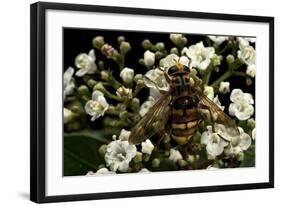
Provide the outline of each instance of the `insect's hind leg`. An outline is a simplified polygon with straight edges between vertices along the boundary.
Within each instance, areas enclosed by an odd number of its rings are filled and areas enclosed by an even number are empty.
[[[197,109],[198,108],[200,111],[200,109],[203,110],[207,110],[209,114],[209,117],[202,113],[202,110],[201,112],[199,111],[199,112],[204,119],[206,121],[210,123],[212,127],[212,130],[215,131],[215,125],[214,127],[215,121],[213,118],[210,108],[204,104],[203,104],[199,102],[198,105]]]

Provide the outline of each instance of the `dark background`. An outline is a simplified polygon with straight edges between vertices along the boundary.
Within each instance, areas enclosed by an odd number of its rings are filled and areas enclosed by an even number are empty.
[[[70,66],[75,67],[74,61],[76,56],[81,53],[87,53],[93,48],[92,43],[92,39],[96,36],[104,36],[105,42],[117,49],[119,48],[117,41],[118,36],[125,36],[126,41],[130,42],[132,50],[126,55],[125,63],[125,67],[129,67],[134,69],[136,73],[146,74],[147,70],[144,66],[139,64],[138,60],[143,57],[145,51],[142,47],[141,44],[143,40],[148,39],[154,44],[158,42],[164,42],[166,50],[169,52],[171,48],[175,47],[169,38],[170,33],[149,32],[137,31],[128,31],[110,30],[70,28],[63,28],[63,34],[64,42],[63,49],[63,69],[66,70]],[[235,76],[228,79],[231,90],[234,88],[239,88],[246,92],[251,93],[255,98],[255,79],[252,79],[254,83],[250,86],[246,86],[246,79],[243,77]],[[120,71],[116,64],[110,60],[105,58],[96,48],[95,51],[97,60],[104,60],[105,64],[105,68],[110,68],[118,80],[119,76]],[[207,46],[207,39],[206,35],[202,35],[186,34],[188,41],[186,46],[188,47],[203,40],[204,45]],[[223,74],[227,70],[227,65],[224,58],[221,64],[219,73],[213,72],[209,82],[211,83]],[[228,105],[230,102],[229,97],[230,93],[225,95],[219,95],[219,98],[223,105]],[[231,54],[231,49],[223,54],[225,58],[229,54]],[[246,71],[246,65],[239,69],[241,71]],[[224,44],[220,45],[223,49]],[[225,111],[227,110],[228,106],[227,106]]]

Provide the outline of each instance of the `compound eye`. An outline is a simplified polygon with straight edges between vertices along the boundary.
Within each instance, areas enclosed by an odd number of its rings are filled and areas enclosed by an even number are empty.
[[[190,71],[189,67],[185,66],[184,67],[184,71],[186,72],[190,72]]]
[[[173,66],[168,69],[168,74],[170,75],[178,71],[178,68],[175,66]]]

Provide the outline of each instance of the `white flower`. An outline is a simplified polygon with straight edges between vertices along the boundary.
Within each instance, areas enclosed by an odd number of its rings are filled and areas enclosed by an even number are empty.
[[[255,140],[256,138],[256,129],[255,127],[252,131],[252,139]]]
[[[230,83],[228,82],[221,82],[219,88],[219,92],[223,94],[225,94],[229,92],[230,92]]]
[[[256,68],[255,64],[250,64],[252,65],[248,65],[246,72],[247,75],[253,78],[255,77],[256,73]]]
[[[152,69],[150,70],[145,74],[144,83],[146,86],[147,87],[152,88],[156,88],[158,90],[168,91],[169,89],[169,84],[166,79],[164,75],[164,72],[157,68],[156,69]]]
[[[154,65],[155,61],[155,54],[152,52],[148,50],[144,53],[144,62],[146,66],[150,66]]]
[[[243,93],[243,91],[239,89],[233,89],[231,93],[230,99],[232,102],[229,106],[229,114],[233,116],[235,116],[240,120],[246,120],[252,116],[254,112],[254,106],[253,108],[254,101],[252,95],[248,93]]]
[[[254,43],[256,39],[257,38],[251,38],[237,37],[237,42],[238,40],[239,46],[240,48],[245,47],[250,45],[250,43],[248,42]]]
[[[128,141],[129,137],[131,133],[131,131],[128,131],[124,129],[122,129],[120,133],[119,138],[121,141]]]
[[[170,68],[170,67],[175,65],[176,63],[177,62],[178,62],[184,65],[188,66],[189,64],[189,59],[185,56],[178,57],[176,54],[170,54],[161,60],[161,64],[165,69]],[[182,50],[186,49],[188,48],[185,48]]]
[[[182,52],[182,53],[190,58],[192,62],[192,66],[195,67],[196,67],[201,70],[206,70],[206,69],[209,65],[211,63],[211,59],[214,55],[215,53],[215,49],[212,47],[204,47],[203,42],[200,42],[194,45],[191,45],[188,49],[184,49]]]
[[[141,147],[142,147],[141,149],[142,153],[149,154],[149,156],[152,152],[154,148],[154,146],[150,140],[148,138],[146,141],[141,143]]]
[[[75,86],[75,81],[73,77],[72,77],[74,73],[74,69],[72,67],[68,67],[68,68],[64,73],[63,77],[64,83],[64,99],[67,96],[72,94],[74,90]]]
[[[132,89],[124,87],[125,86],[122,86],[118,88],[116,92],[117,96],[122,97],[128,97],[126,98],[131,99],[133,97],[132,93]]]
[[[209,86],[204,86],[204,92],[203,90],[204,95],[206,95],[209,99],[213,100],[214,98],[214,91],[213,87]]]
[[[246,150],[250,147],[251,143],[251,137],[246,133],[244,131],[241,127],[238,127],[240,135],[232,136],[231,140],[228,146],[225,148],[224,153],[228,156],[233,156],[238,155],[242,152]]]
[[[255,49],[251,46],[239,46],[240,50],[237,51],[238,57],[239,58],[247,65],[250,65],[255,64],[255,54],[256,56]]]
[[[69,122],[73,119],[74,115],[74,113],[70,110],[66,108],[65,107],[63,112],[64,116],[64,122],[65,124]]]
[[[171,160],[176,163],[177,161],[183,159],[182,155],[181,154],[178,150],[172,149],[170,149],[169,161],[170,160]]]
[[[79,77],[86,75],[84,74],[92,74],[96,72],[97,68],[97,66],[95,62],[96,58],[94,49],[91,49],[88,54],[84,53],[79,54],[75,59],[75,64],[78,69],[80,69],[76,72],[76,76],[80,76]]]
[[[219,155],[223,153],[224,149],[228,144],[228,143],[226,140],[230,139],[230,137],[224,125],[219,124],[215,124],[215,126],[216,132],[213,132],[212,127],[213,126],[207,126],[207,131],[203,132],[201,136],[201,144],[205,144],[206,145],[206,149],[209,155],[213,156],[214,157]]]
[[[91,120],[93,121],[98,118],[104,115],[104,112],[108,109],[109,105],[106,100],[102,92],[95,90],[92,94],[92,100],[90,100],[85,104],[85,108],[86,113],[92,116]]]
[[[132,82],[132,81],[134,77],[134,70],[130,68],[126,67],[120,72],[120,76],[125,83],[128,83]]]
[[[220,45],[221,44],[225,41],[229,39],[229,37],[223,36],[216,36],[210,35],[208,36],[215,44]]]
[[[134,158],[137,152],[136,146],[134,145],[129,144],[129,142],[127,141],[115,140],[117,141],[112,141],[107,147],[106,153],[104,158],[107,166],[111,169],[109,170],[116,172],[118,169],[120,172],[124,172],[128,171],[130,161]]]
[[[155,102],[154,98],[150,96],[147,101],[146,101],[141,105],[139,113],[142,117],[144,116],[155,103]]]
[[[92,171],[90,171],[85,175],[88,176],[96,175],[111,174],[115,174],[115,172],[110,171],[106,168],[100,168],[100,169],[96,171],[96,173]]]

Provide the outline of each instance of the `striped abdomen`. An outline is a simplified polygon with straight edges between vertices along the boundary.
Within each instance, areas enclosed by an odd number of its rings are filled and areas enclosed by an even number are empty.
[[[194,103],[194,99],[190,96],[183,96],[185,97],[180,97],[175,100],[173,104],[172,113],[172,138],[179,144],[186,144],[197,130],[198,126],[199,117]]]

